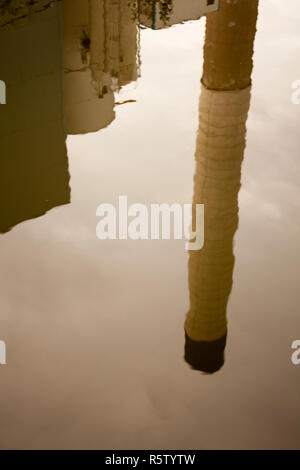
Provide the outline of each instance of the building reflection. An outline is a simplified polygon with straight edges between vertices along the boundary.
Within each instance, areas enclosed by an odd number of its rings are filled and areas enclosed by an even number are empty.
[[[41,1],[32,15],[22,18],[25,10],[16,8],[5,12],[0,20],[0,38],[1,78],[6,82],[7,94],[6,104],[0,107],[0,144],[1,148],[0,169],[0,232],[4,233],[20,222],[41,216],[54,207],[70,202],[70,191],[67,152],[65,142],[62,67],[62,54],[60,28],[60,10],[58,4],[45,10]]]
[[[138,14],[139,20],[144,26],[149,27],[155,30],[179,24],[186,21],[197,20],[203,16],[217,10],[219,7],[220,0],[189,0],[188,2],[185,0],[165,0],[161,2],[157,0],[156,1],[150,0],[138,0],[132,3],[138,3],[139,16]]]
[[[137,22],[132,20],[132,13],[127,0],[65,0],[51,3],[39,0],[28,2],[8,2],[1,8],[0,26],[1,79],[5,82],[7,90],[7,104],[0,107],[0,142],[1,148],[0,171],[1,176],[0,217],[0,233],[5,233],[20,222],[41,216],[54,207],[70,203],[70,190],[66,138],[67,134],[80,134],[97,131],[109,125],[114,120],[114,92],[137,78]]]
[[[189,253],[188,272],[190,306],[185,323],[185,360],[195,369],[209,373],[219,370],[223,364],[227,333],[227,322],[226,313],[228,300],[232,287],[232,280],[234,264],[233,241],[238,225],[238,194],[241,182],[241,170],[246,140],[246,124],[250,100],[253,47],[255,36],[258,4],[258,0],[245,0],[241,2],[228,2],[221,0],[221,10],[207,17],[202,86],[199,107],[199,124],[195,155],[194,193],[193,202],[205,204],[205,240],[203,249]]]
[[[114,92],[131,82],[136,80],[138,75],[137,56],[138,31],[137,26],[137,21],[132,19],[132,12],[127,0],[63,0],[63,37],[65,64],[65,105],[67,134],[74,134],[92,132],[104,128],[114,120]]]
[[[170,14],[161,14],[157,2],[142,0],[66,0],[50,2],[46,0],[4,2],[0,7],[0,33],[1,77],[7,88],[7,105],[0,107],[1,172],[0,233],[5,233],[20,222],[41,216],[54,207],[70,203],[70,193],[67,151],[65,142],[67,134],[81,134],[97,131],[109,125],[115,118],[115,104],[114,93],[123,86],[137,79],[139,72],[139,22],[152,27],[153,11],[157,13],[155,27],[169,26],[190,19],[195,19],[217,7],[218,0],[207,5],[206,0],[191,0],[188,5],[182,0],[168,0]]]

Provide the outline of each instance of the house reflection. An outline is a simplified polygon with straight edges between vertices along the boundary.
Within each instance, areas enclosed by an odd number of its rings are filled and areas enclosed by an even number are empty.
[[[187,314],[185,324],[185,360],[195,369],[209,373],[219,370],[223,364],[227,333],[227,322],[226,313],[228,300],[232,287],[232,279],[234,263],[233,244],[234,236],[238,226],[238,193],[240,188],[241,170],[246,140],[246,123],[250,99],[253,47],[256,29],[258,1],[248,0],[237,3],[229,3],[223,0],[219,11],[210,15],[207,19],[202,86],[199,107],[199,124],[195,156],[196,166],[194,178],[194,191],[193,202],[205,205],[205,238],[203,250],[191,252],[189,256],[188,271],[190,299],[190,308]]]

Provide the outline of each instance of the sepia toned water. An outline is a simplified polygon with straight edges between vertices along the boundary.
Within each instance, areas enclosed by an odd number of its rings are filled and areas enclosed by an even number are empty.
[[[199,10],[185,7],[165,26],[157,21],[157,29],[151,29],[153,18],[141,16],[139,29],[126,2],[64,0],[49,8],[40,0],[31,12],[2,12],[0,27],[0,79],[6,83],[6,105],[0,105],[0,277],[0,339],[6,343],[7,365],[0,365],[0,449],[282,449],[300,448],[300,367],[291,362],[293,340],[300,339],[299,302],[299,237],[300,233],[299,144],[300,105],[292,104],[293,82],[300,79],[299,1],[260,0],[254,46],[253,71],[228,65],[225,50],[219,51],[224,70],[238,81],[252,74],[252,86],[234,87],[231,81],[224,82],[218,96],[207,83],[221,76],[220,70],[202,69],[206,19]],[[103,203],[118,205],[119,195],[127,195],[129,204],[179,203],[204,202],[206,210],[204,251],[190,255],[185,250],[185,240],[98,240],[96,208]],[[214,126],[225,131],[210,134]],[[217,166],[225,154],[223,167]],[[200,353],[189,351],[200,346]]]

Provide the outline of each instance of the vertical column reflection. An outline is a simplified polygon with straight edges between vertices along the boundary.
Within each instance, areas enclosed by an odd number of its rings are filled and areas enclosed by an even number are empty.
[[[250,101],[253,47],[256,29],[258,0],[237,0],[230,2],[223,0],[219,11],[210,14],[207,18],[202,85],[199,107],[199,126],[195,153],[196,167],[194,178],[194,193],[193,202],[205,204],[205,240],[203,249],[189,254],[188,273],[190,300],[190,308],[187,314],[185,324],[185,359],[193,368],[209,373],[215,372],[223,365],[227,331],[226,309],[232,286],[232,277],[234,264],[233,243],[234,235],[238,226],[238,194],[240,187],[241,171],[246,139],[246,123]]]

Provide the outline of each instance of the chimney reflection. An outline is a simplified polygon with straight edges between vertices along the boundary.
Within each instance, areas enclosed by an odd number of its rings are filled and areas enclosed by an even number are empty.
[[[240,187],[241,171],[246,139],[246,123],[250,100],[253,47],[255,36],[258,4],[258,0],[244,0],[240,2],[227,2],[223,0],[219,11],[211,14],[207,18],[202,87],[199,105],[199,124],[195,155],[196,167],[194,177],[194,191],[193,202],[205,204],[205,240],[203,250],[189,253],[188,275],[190,298],[190,308],[187,314],[185,324],[185,360],[195,369],[208,373],[212,373],[220,369],[223,364],[227,333],[227,322],[226,313],[228,300],[232,287],[232,279],[234,263],[233,244],[234,236],[238,226],[238,194]]]

